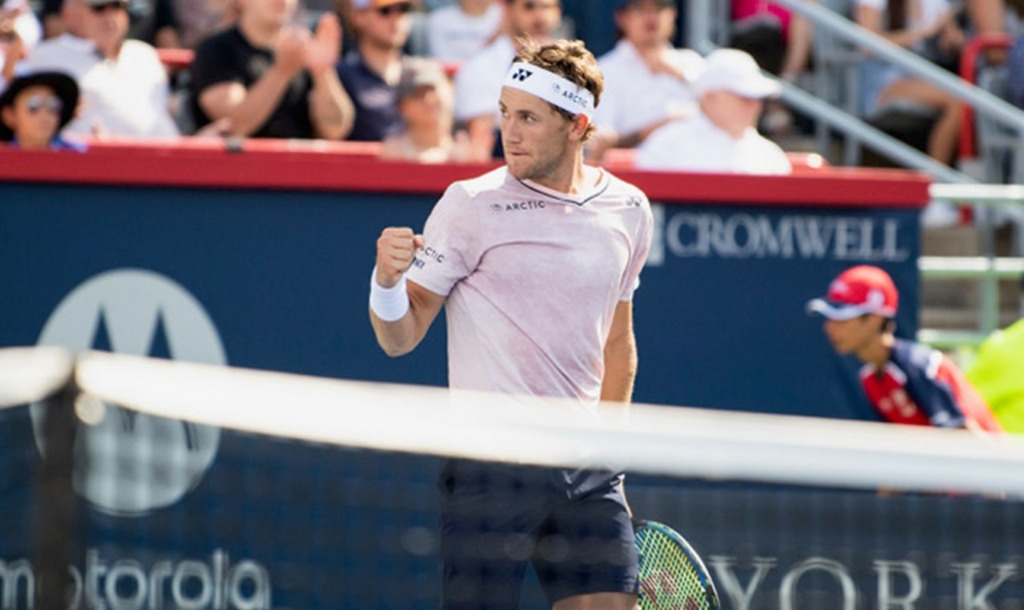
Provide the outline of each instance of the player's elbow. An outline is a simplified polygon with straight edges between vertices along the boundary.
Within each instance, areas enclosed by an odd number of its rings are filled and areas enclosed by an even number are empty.
[[[392,358],[396,358],[412,352],[415,346],[409,346],[380,343],[382,349],[386,355]]]
[[[378,319],[373,319],[373,326],[378,344],[384,353],[391,358],[396,358],[409,353],[414,350],[419,341],[413,336],[400,332],[396,332],[394,327],[389,328],[390,324],[382,322]]]

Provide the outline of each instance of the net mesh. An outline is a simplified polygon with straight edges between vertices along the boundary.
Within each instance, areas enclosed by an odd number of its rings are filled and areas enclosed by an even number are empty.
[[[38,585],[46,573],[53,584],[62,578],[51,566],[64,564],[71,608],[221,609],[438,608],[441,595],[440,475],[453,457],[474,464],[525,464],[624,469],[629,502],[635,517],[663,522],[678,530],[700,554],[716,584],[724,609],[844,608],[1024,608],[1024,505],[1024,453],[1016,439],[986,440],[964,433],[870,424],[635,405],[627,421],[615,410],[584,418],[572,404],[472,395],[456,396],[434,389],[356,383],[89,353],[74,361],[75,398],[59,405],[54,382],[71,359],[49,361],[50,374],[37,377],[38,396],[24,389],[0,413],[0,488],[6,532],[0,539],[0,608],[42,608]],[[44,423],[48,411],[74,409],[73,474],[63,493],[71,509],[55,516],[42,507],[60,493],[56,446]],[[518,590],[520,608],[549,608],[541,577],[528,569]],[[514,539],[489,539],[480,547],[515,556],[524,552]],[[27,375],[0,356],[0,387]],[[499,590],[499,576],[481,575],[482,586]],[[58,539],[42,533],[61,526]]]

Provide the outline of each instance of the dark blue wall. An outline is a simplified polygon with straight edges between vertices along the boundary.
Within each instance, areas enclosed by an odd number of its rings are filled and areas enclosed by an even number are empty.
[[[367,320],[366,300],[375,239],[382,227],[398,224],[421,228],[434,200],[427,196],[342,193],[138,188],[97,186],[5,185],[0,210],[0,258],[4,293],[18,296],[0,301],[0,345],[33,345],[55,307],[76,287],[101,273],[122,269],[145,269],[179,284],[205,308],[223,343],[229,365],[323,376],[442,385],[446,381],[443,320],[429,333],[427,341],[410,356],[389,360],[377,347]],[[822,293],[832,277],[864,256],[902,259],[877,261],[891,272],[902,291],[899,328],[908,337],[916,330],[918,229],[916,210],[853,209],[695,204],[656,205],[659,221],[654,252],[634,304],[641,364],[634,397],[640,402],[857,418],[872,417],[853,380],[851,360],[835,357],[820,331],[820,320],[804,315],[804,302]],[[839,226],[870,237],[843,250],[837,244]],[[698,227],[717,227],[707,244]]]

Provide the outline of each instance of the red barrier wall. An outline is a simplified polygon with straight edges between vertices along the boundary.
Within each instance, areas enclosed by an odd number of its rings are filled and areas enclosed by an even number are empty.
[[[378,160],[376,143],[270,140],[249,140],[230,146],[221,140],[186,138],[173,143],[129,142],[95,142],[86,153],[52,152],[35,153],[0,147],[0,181],[226,188],[288,189],[440,194],[450,182],[477,175],[498,164],[432,165]],[[652,200],[663,202],[759,203],[792,205],[920,208],[928,202],[929,177],[922,173],[884,169],[813,167],[798,164],[792,176],[773,177],[638,171],[627,167],[614,167],[613,173],[643,189]]]

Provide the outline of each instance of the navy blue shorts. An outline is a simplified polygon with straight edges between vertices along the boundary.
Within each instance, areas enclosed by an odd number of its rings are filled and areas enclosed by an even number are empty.
[[[443,563],[444,610],[516,610],[526,568],[531,564],[550,604],[571,596],[602,592],[638,593],[637,557],[631,520],[625,503],[620,478],[611,472],[570,472],[554,469],[484,464],[452,460],[445,469],[440,482],[442,493],[441,551]]]

